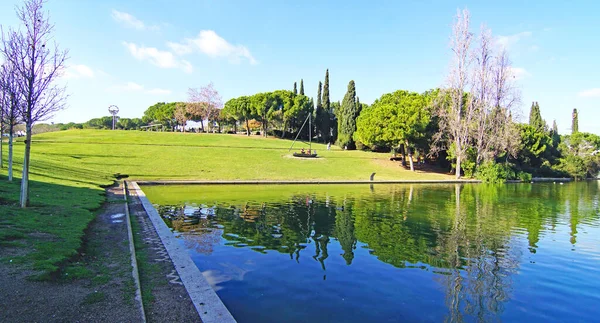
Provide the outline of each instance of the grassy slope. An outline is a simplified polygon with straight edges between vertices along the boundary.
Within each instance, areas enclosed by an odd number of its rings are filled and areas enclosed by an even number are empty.
[[[322,158],[314,160],[294,159],[288,149],[292,141],[252,136],[206,134],[109,131],[91,131],[68,131],[42,134],[34,137],[32,172],[37,176],[56,172],[51,168],[59,168],[68,165],[71,173],[83,181],[91,173],[95,177],[102,176],[106,177],[116,173],[127,174],[133,179],[195,179],[199,180],[272,179],[308,179],[367,180],[372,172],[377,172],[376,179],[450,179],[450,176],[432,173],[406,171],[393,162],[388,161],[389,154],[380,154],[358,151],[342,151],[336,147],[331,151],[327,151],[325,145],[317,144],[312,145]],[[307,147],[302,143],[297,143],[295,147]]]
[[[387,159],[389,154],[377,154],[358,151],[343,151],[334,146],[330,152],[321,144],[312,145],[322,158],[315,160],[293,159],[288,149],[291,144],[289,140],[231,135],[165,133],[126,131],[75,130],[41,134],[33,137],[31,164],[31,207],[22,211],[18,206],[19,178],[12,183],[5,182],[6,168],[0,170],[0,250],[25,245],[31,246],[34,251],[23,257],[3,253],[2,261],[21,262],[46,274],[56,270],[58,265],[76,254],[81,242],[85,229],[94,216],[94,212],[104,201],[103,185],[109,185],[115,180],[115,174],[127,174],[132,179],[178,179],[221,180],[249,179],[260,180],[311,179],[366,180],[372,172],[377,172],[376,179],[450,179],[446,175],[407,171]],[[15,144],[15,176],[19,177],[24,145],[21,140]],[[3,158],[7,159],[7,148],[5,144]],[[307,147],[302,142],[295,147]]]

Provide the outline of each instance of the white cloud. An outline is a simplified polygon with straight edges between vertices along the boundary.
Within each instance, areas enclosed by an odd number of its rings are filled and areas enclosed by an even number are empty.
[[[171,90],[158,88],[149,89],[145,89],[144,86],[134,82],[128,82],[121,85],[114,86],[108,89],[109,91],[116,92],[142,93],[146,94],[155,95],[169,95],[173,92]]]
[[[182,69],[186,73],[191,73],[193,70],[192,64],[187,61],[177,59],[171,52],[158,50],[157,48],[139,46],[133,43],[123,42],[123,44],[128,50],[131,55],[135,58],[139,60],[147,60],[151,63],[161,68],[175,68]]]
[[[500,47],[505,49],[508,50],[513,46],[522,40],[526,38],[528,38],[532,36],[532,32],[526,31],[525,32],[521,32],[516,34],[505,36],[498,36],[496,40],[496,44]]]
[[[510,72],[515,79],[516,80],[518,80],[531,76],[531,74],[523,68],[515,67],[511,67],[510,70]]]
[[[222,57],[226,58],[233,63],[239,63],[243,60],[247,60],[250,64],[254,65],[258,63],[247,48],[242,45],[233,45],[220,36],[215,31],[209,30],[202,30],[196,38],[188,38],[183,41],[183,43],[176,43],[170,42],[166,45],[172,50],[179,55],[183,55],[198,51],[212,58]]]
[[[121,12],[113,9],[111,15],[114,20],[126,26],[139,30],[158,30],[161,28],[155,25],[148,26],[142,21],[138,19],[134,16],[130,14],[125,12]]]
[[[60,78],[67,79],[93,78],[95,77],[95,72],[89,67],[85,65],[81,64],[77,65],[72,65],[65,67],[65,68]]]
[[[579,95],[581,97],[596,98],[596,97],[600,98],[600,88],[594,88],[586,90],[579,92],[578,96]]]

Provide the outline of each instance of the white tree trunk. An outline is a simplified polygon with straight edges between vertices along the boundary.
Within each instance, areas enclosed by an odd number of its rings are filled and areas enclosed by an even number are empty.
[[[13,129],[12,124],[9,129],[9,133],[8,152],[8,181],[12,181],[13,179]]]
[[[25,154],[24,155],[23,166],[23,170],[21,183],[20,206],[23,208],[27,207],[29,202],[29,163],[30,159],[31,137],[31,133],[32,127],[30,123],[27,123],[26,126]]]

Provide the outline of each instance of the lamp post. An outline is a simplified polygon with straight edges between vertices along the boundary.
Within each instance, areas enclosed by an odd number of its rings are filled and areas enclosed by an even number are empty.
[[[117,115],[119,111],[119,109],[116,105],[112,105],[108,107],[109,114],[110,113],[112,116],[112,130],[115,130],[116,122]]]

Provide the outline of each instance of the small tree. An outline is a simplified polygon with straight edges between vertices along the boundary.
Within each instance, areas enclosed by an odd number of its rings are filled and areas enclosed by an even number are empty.
[[[356,100],[356,94],[355,83],[352,79],[348,85],[347,91],[342,102],[340,112],[338,115],[338,145],[343,148],[354,149],[355,147],[353,136],[356,129],[356,117],[357,113]]]
[[[188,112],[193,120],[199,120],[201,124],[201,131],[204,132],[204,120],[208,123],[209,127],[219,118],[219,111],[223,106],[222,99],[218,91],[214,88],[214,84],[212,82],[198,89],[192,88],[188,89]]]
[[[180,126],[181,124],[181,132],[185,132],[185,127],[189,119],[189,115],[187,107],[188,106],[184,103],[180,102],[176,104],[176,105],[174,113],[174,116],[177,121]]]
[[[13,140],[14,128],[18,123],[20,115],[20,108],[22,101],[22,97],[19,92],[17,76],[15,72],[15,66],[8,60],[0,69],[0,87],[1,95],[0,108],[1,112],[0,125],[0,135],[4,130],[4,125],[7,125],[8,137],[8,180],[13,181]],[[0,153],[0,159],[2,156]]]
[[[26,0],[22,7],[17,8],[16,12],[18,18],[24,26],[22,30],[9,30],[7,35],[3,35],[3,41],[8,45],[2,50],[6,60],[15,65],[18,87],[23,99],[23,105],[20,110],[21,118],[25,124],[26,134],[20,200],[21,207],[27,207],[29,199],[29,174],[32,128],[34,123],[45,120],[64,107],[65,99],[64,88],[57,86],[54,82],[64,68],[67,57],[67,51],[61,51],[55,43],[51,46],[53,26],[49,21],[48,14],[43,11],[44,0]]]
[[[577,109],[573,109],[572,118],[572,134],[574,134],[578,132],[578,114]]]
[[[299,94],[301,95],[305,95],[304,88],[303,79],[301,79],[300,84]]]

